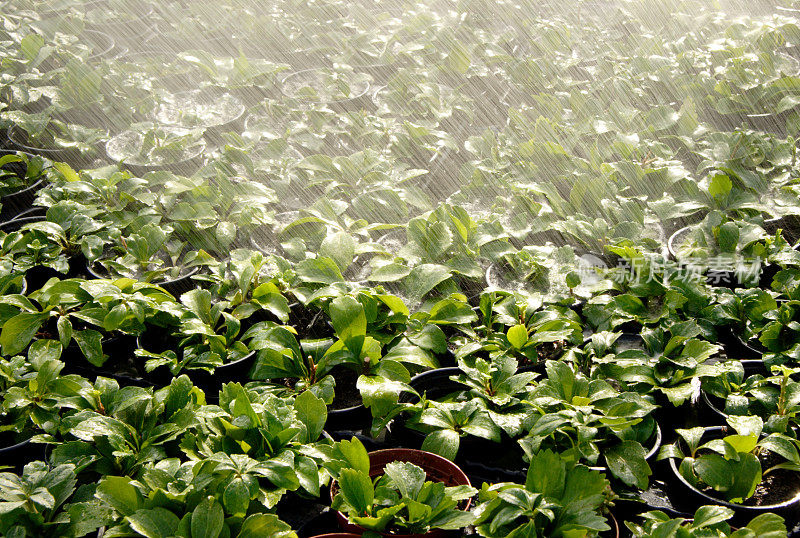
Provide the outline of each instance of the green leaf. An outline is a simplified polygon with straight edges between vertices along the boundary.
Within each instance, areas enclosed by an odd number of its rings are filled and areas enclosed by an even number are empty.
[[[338,232],[325,237],[320,247],[319,254],[327,257],[333,260],[337,265],[340,271],[344,272],[352,263],[355,255],[356,242],[351,235],[345,232]]]
[[[384,469],[384,474],[390,477],[394,485],[404,498],[417,499],[426,478],[426,474],[424,470],[416,465],[408,462],[401,462],[395,461],[387,464]]]
[[[709,183],[709,194],[713,197],[718,197],[726,195],[732,190],[732,183],[729,177],[723,174],[716,174]]]
[[[141,507],[142,503],[141,497],[137,489],[130,483],[131,479],[127,477],[111,476],[105,476],[97,486],[96,497],[105,502],[115,510],[122,516],[127,516],[132,514]]]
[[[720,251],[724,253],[732,253],[736,252],[739,240],[739,229],[735,223],[728,222],[718,226],[720,227],[716,230],[717,241]]]
[[[755,534],[758,538],[784,538],[787,534],[787,530],[783,518],[774,513],[766,513],[757,516],[747,524],[746,528],[753,530]]]
[[[331,302],[329,312],[334,329],[336,333],[350,351],[357,356],[360,355],[366,334],[367,322],[364,307],[359,301],[348,295],[338,297]]]
[[[604,453],[607,465],[613,474],[627,484],[641,489],[646,490],[649,484],[649,477],[651,474],[651,470],[645,458],[646,454],[645,450],[640,443],[629,440],[620,443],[607,449]]]
[[[452,461],[455,459],[460,445],[460,437],[458,433],[451,429],[438,429],[428,434],[425,438],[422,445],[422,450],[428,451],[439,455]]]
[[[412,301],[418,302],[429,292],[439,284],[450,278],[451,274],[450,269],[442,265],[428,264],[420,264],[413,268],[404,281],[406,292],[409,297]]]
[[[222,506],[212,497],[207,497],[199,503],[192,513],[191,522],[191,528],[192,538],[218,538],[224,525],[224,514]]]
[[[343,440],[335,444],[335,447],[344,462],[349,468],[363,472],[365,474],[369,474],[370,462],[368,454],[362,443],[355,436],[350,440]]]
[[[102,366],[105,362],[107,358],[103,353],[102,344],[102,334],[96,330],[86,329],[88,330],[76,331],[73,334],[73,338],[77,343],[83,354],[90,363],[96,366]]]
[[[321,436],[327,417],[327,408],[324,402],[309,391],[303,391],[295,400],[294,407],[298,420],[305,425],[306,434],[304,442],[309,443],[315,442]]]
[[[515,349],[520,350],[524,347],[528,340],[528,336],[527,327],[522,324],[518,324],[508,329],[507,336],[509,342]]]
[[[156,507],[149,510],[138,510],[133,514],[126,517],[126,519],[133,530],[148,538],[169,538],[174,536],[180,522],[179,518],[171,512],[161,507]]]
[[[234,515],[244,515],[247,511],[251,500],[249,488],[245,482],[241,477],[234,477],[231,481],[224,489],[222,497],[223,503],[227,512]]]
[[[265,537],[276,538],[297,538],[296,534],[289,525],[280,520],[275,514],[254,514],[245,519],[237,538],[261,538]]]
[[[525,489],[531,492],[540,493],[547,497],[561,498],[563,492],[567,475],[566,470],[565,463],[557,453],[548,449],[538,452],[531,457],[525,485]]]
[[[734,478],[731,467],[728,461],[718,454],[713,453],[711,454],[706,454],[696,459],[693,465],[693,470],[703,482],[718,491],[726,491],[733,486]]]
[[[366,514],[372,505],[374,496],[374,491],[372,482],[366,473],[352,469],[342,469],[339,478],[339,484],[341,489],[341,493],[346,502],[360,515]]]
[[[696,511],[694,517],[693,527],[698,529],[716,524],[727,520],[734,516],[734,511],[731,509],[726,507],[709,505],[711,506],[703,506]]]
[[[0,346],[2,346],[2,354],[9,357],[21,353],[28,345],[47,317],[47,314],[35,313],[20,313],[6,321],[0,332]]]
[[[53,166],[63,177],[66,181],[71,182],[75,182],[80,180],[78,173],[67,164],[63,162],[54,162]]]
[[[318,258],[302,260],[296,266],[296,274],[302,280],[313,283],[330,284],[343,281],[342,275],[337,265],[331,258],[325,257],[318,257]]]
[[[45,44],[45,41],[43,37],[35,33],[31,33],[22,38],[20,42],[20,50],[27,61],[31,62],[36,59],[40,51]]]

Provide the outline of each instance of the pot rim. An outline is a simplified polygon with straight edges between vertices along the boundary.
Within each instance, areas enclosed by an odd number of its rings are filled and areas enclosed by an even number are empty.
[[[781,503],[759,506],[753,506],[749,505],[732,503],[712,496],[698,489],[689,483],[680,473],[675,463],[676,458],[669,458],[670,469],[682,484],[693,492],[711,503],[721,505],[732,509],[736,511],[759,512],[765,512],[787,508],[793,505],[800,503],[800,491],[797,492],[794,497]],[[704,436],[710,432],[720,432],[727,428],[723,426],[715,426],[711,427],[705,427]],[[680,442],[679,439],[676,444]]]
[[[373,478],[380,475],[386,464],[394,461],[409,462],[416,464],[420,456],[436,463],[441,468],[448,469],[457,485],[463,485],[472,486],[469,478],[460,467],[453,462],[443,457],[433,453],[417,449],[401,448],[391,448],[373,451],[368,453],[370,461],[369,477]],[[377,533],[383,536],[398,538],[409,538],[423,536],[434,538],[449,536],[453,532],[442,529],[434,528],[424,534],[399,534]],[[335,511],[336,517],[343,531],[353,530],[366,531],[361,527],[349,522],[347,515],[340,511]],[[331,499],[333,499],[338,489],[338,481],[333,479],[329,489]],[[462,511],[469,511],[473,499],[467,499]],[[373,463],[374,458],[387,459]],[[427,476],[427,469],[421,465],[425,471]]]
[[[283,87],[286,81],[291,78],[298,75],[309,72],[317,72],[323,69],[331,69],[326,67],[317,67],[294,71],[279,79],[279,89],[282,95],[289,99],[298,99],[302,101],[306,101],[301,97],[296,97],[285,92]],[[354,96],[341,99],[325,100],[319,102],[318,104],[326,105],[333,104],[344,104],[353,102],[364,97],[369,93],[373,86],[373,83],[369,81],[365,81],[366,86],[362,92]]]
[[[197,274],[199,271],[199,267],[193,267],[192,270],[173,279],[169,280],[154,282],[147,283],[162,287],[186,280]],[[98,264],[99,260],[100,259],[92,261],[87,260],[86,264],[85,264],[87,272],[95,279],[110,279],[117,278],[110,274],[103,275],[94,269],[94,266]]]

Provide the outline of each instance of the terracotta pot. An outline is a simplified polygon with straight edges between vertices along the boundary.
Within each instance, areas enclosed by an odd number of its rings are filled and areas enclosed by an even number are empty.
[[[403,449],[382,449],[369,453],[370,463],[369,477],[373,479],[383,474],[384,469],[387,464],[395,461],[411,463],[420,467],[424,470],[428,481],[442,482],[448,487],[463,485],[471,486],[469,479],[459,467],[452,462],[438,455],[421,450]],[[382,536],[397,538],[409,538],[421,536],[428,538],[445,538],[458,535],[459,531],[448,531],[440,529],[434,529],[424,534],[400,534],[378,533]],[[362,534],[367,531],[360,526],[350,523],[344,513],[337,511],[336,516],[342,530],[351,533]],[[332,500],[338,491],[338,482],[333,481],[330,489],[331,498]],[[467,499],[461,509],[465,511],[469,510],[471,499]]]

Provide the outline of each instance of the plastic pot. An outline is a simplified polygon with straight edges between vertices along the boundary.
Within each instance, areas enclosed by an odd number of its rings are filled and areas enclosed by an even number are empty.
[[[7,136],[13,147],[24,152],[41,156],[53,161],[60,162],[65,162],[69,164],[74,168],[85,168],[90,165],[93,159],[85,155],[78,148],[40,148],[29,145],[27,134],[15,125],[7,130]]]
[[[11,471],[20,474],[24,465],[37,459],[44,459],[45,453],[45,445],[32,442],[30,438],[19,441],[14,439],[13,433],[9,432],[0,433],[0,461],[4,465],[12,467]]]
[[[432,453],[420,450],[395,448],[375,451],[369,453],[370,463],[369,477],[373,479],[383,474],[385,466],[389,463],[397,461],[411,463],[420,467],[424,470],[428,481],[443,482],[447,488],[462,485],[471,486],[469,479],[465,473],[454,463],[442,457]],[[434,529],[422,535],[416,534],[400,534],[378,533],[382,536],[407,538],[419,536],[424,536],[428,538],[442,538],[459,535],[459,531],[447,531],[440,529]],[[349,522],[345,514],[337,511],[336,516],[342,531],[359,534],[366,532],[364,528]],[[331,500],[339,490],[338,482],[333,481],[330,488]],[[465,511],[469,510],[471,499],[467,499],[461,508]]]
[[[199,144],[189,156],[181,161],[161,164],[137,164],[125,162],[125,158],[122,158],[115,154],[114,149],[108,150],[118,143],[119,137],[126,136],[130,136],[131,131],[125,131],[110,139],[106,144],[105,150],[108,157],[122,168],[126,168],[135,176],[140,177],[150,172],[165,170],[172,172],[178,175],[190,176],[198,170],[204,163],[204,153],[206,149],[206,143]]]
[[[329,431],[358,431],[369,428],[372,418],[371,411],[362,404],[341,409],[328,409],[327,419],[325,425],[325,429]]]
[[[203,75],[196,66],[189,64],[185,62],[181,63],[181,59],[162,50],[142,50],[118,56],[115,61],[119,64],[130,64],[137,66],[149,61],[158,67],[159,73],[147,78],[153,78],[159,86],[171,91],[179,92],[194,87],[199,87],[204,79]],[[180,65],[185,68],[181,71],[175,68]]]
[[[364,87],[360,93],[349,98],[325,101],[313,104],[329,106],[332,110],[339,112],[357,111],[363,109],[373,109],[374,103],[370,97],[370,92],[371,84],[366,81]],[[290,74],[281,80],[281,92],[286,98],[300,100],[301,102],[306,100],[301,96],[297,96],[290,93],[285,89],[287,85],[298,78],[312,74],[319,71],[319,69],[304,69]]]
[[[187,373],[194,383],[205,391],[215,393],[221,389],[223,384],[233,382],[237,382],[244,384],[250,381],[249,374],[257,359],[257,353],[252,351],[240,359],[223,364],[215,368],[213,373],[203,370],[188,371]]]
[[[713,287],[721,287],[733,289],[745,286],[740,282],[736,270],[718,269],[711,270],[706,268],[702,274],[707,284]],[[668,247],[671,257],[680,263],[684,262],[678,254],[678,249],[680,242],[685,235],[691,231],[692,226],[687,226],[678,230],[670,236],[668,243]],[[758,285],[762,284],[761,279],[769,277],[762,274]],[[707,263],[702,259],[698,260],[701,265]],[[689,258],[688,262],[693,261]]]
[[[757,515],[768,512],[774,512],[791,522],[797,520],[800,515],[800,492],[791,498],[779,503],[768,505],[757,506],[731,503],[717,498],[694,487],[679,473],[675,458],[670,458],[669,464],[676,486],[680,487],[686,495],[682,496],[685,502],[692,506],[688,511],[692,513],[701,505],[714,504],[724,506],[734,510],[734,522],[740,524],[748,521]],[[704,434],[705,437],[719,438],[729,432],[727,427],[707,427]]]
[[[15,192],[4,195],[0,200],[2,207],[0,210],[0,222],[10,220],[18,216],[31,208],[37,192],[44,186],[44,179],[40,179],[24,188]],[[3,169],[9,170],[21,177],[24,177],[27,168],[24,163],[8,163]],[[0,156],[7,154],[11,152],[0,151]]]
[[[494,482],[505,481],[524,480],[525,466],[521,451],[515,441],[504,435],[500,443],[474,436],[465,436],[460,439],[459,448],[455,461],[469,473],[489,478]],[[413,377],[409,384],[421,394],[425,394],[428,399],[437,399],[458,391],[470,391],[469,387],[449,378],[464,373],[457,366],[426,371]],[[390,423],[388,435],[392,443],[411,448],[421,448],[427,434],[407,426],[403,417],[399,416]],[[411,393],[405,392],[400,394],[399,402],[404,403],[414,403],[419,400]],[[518,371],[543,371],[543,364],[519,368]],[[492,465],[484,464],[487,452],[494,455]]]
[[[796,215],[792,214],[781,217],[764,220],[763,226],[766,232],[771,235],[774,235],[778,229],[782,229],[782,235],[789,243],[794,245],[800,242],[800,215]]]
[[[201,369],[185,368],[174,376],[167,366],[160,366],[149,372],[145,372],[143,360],[137,357],[137,368],[141,373],[141,377],[147,381],[162,386],[170,383],[172,379],[178,375],[186,374],[195,385],[206,391],[215,392],[219,390],[224,383],[233,382],[245,383],[249,381],[249,373],[257,358],[257,352],[251,351],[245,356],[218,366],[211,372]],[[136,337],[136,348],[158,353],[168,350],[173,350],[179,358],[183,355],[179,343],[179,339],[172,336],[167,329],[154,327]]]
[[[51,278],[57,278],[61,279],[82,276],[84,267],[85,259],[83,255],[79,254],[68,259],[69,270],[66,275],[46,266],[36,266],[29,269],[25,272],[25,279],[30,290],[38,290]],[[19,230],[27,224],[44,221],[46,217],[42,215],[27,216],[36,210],[32,209],[21,214],[10,220],[0,223],[0,231],[7,233]]]
[[[115,37],[116,41],[127,47],[140,47],[141,43],[151,38],[155,33],[154,9],[152,5],[145,4],[139,9],[135,9],[136,15],[127,20],[105,21],[99,24],[91,24],[92,30],[101,30]],[[113,9],[108,2],[92,2],[92,8],[107,11]]]
[[[243,128],[243,120],[246,109],[241,100],[229,93],[219,88],[214,87],[201,90],[196,90],[177,92],[172,95],[173,102],[163,102],[157,106],[154,115],[159,123],[185,129],[202,128],[207,141],[212,144],[218,144],[223,141],[222,135],[230,131],[240,132]],[[224,102],[226,106],[225,114],[215,114],[213,119],[204,122],[200,125],[194,126],[181,124],[181,114],[193,107],[208,108],[215,104]]]
[[[87,61],[94,61],[109,56],[115,46],[115,40],[107,33],[102,31],[91,29],[86,29],[81,35],[81,39],[87,41],[92,45],[91,54],[87,57]]]
[[[199,267],[194,267],[187,272],[176,278],[163,281],[155,281],[150,283],[161,287],[172,295],[176,297],[195,288],[192,277],[199,272]],[[94,262],[86,262],[85,269],[88,275],[95,279],[103,279],[116,278],[109,274],[103,267]]]

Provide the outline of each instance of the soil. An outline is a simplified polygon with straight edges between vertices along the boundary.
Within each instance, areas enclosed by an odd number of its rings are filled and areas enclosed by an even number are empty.
[[[301,303],[296,303],[290,306],[289,321],[289,325],[296,329],[298,333],[298,339],[316,339],[332,337],[335,334],[332,327],[328,322],[323,310],[317,307],[311,308]]]
[[[798,485],[800,473],[789,470],[782,469],[773,471],[763,477],[761,482],[756,488],[754,495],[743,503],[748,506],[765,506],[783,503],[797,496],[800,492]],[[766,452],[759,457],[764,470],[782,462],[784,458],[771,452]]]
[[[332,373],[336,382],[334,399],[330,407],[333,410],[341,410],[357,406],[362,404],[362,397],[356,386],[358,374],[351,369],[343,368],[337,371]]]
[[[565,342],[561,341],[559,342],[547,342],[540,344],[537,348],[537,352],[539,360],[538,362],[542,363],[548,360],[558,360],[563,355],[565,347]],[[525,365],[524,361],[519,364],[521,365]]]

